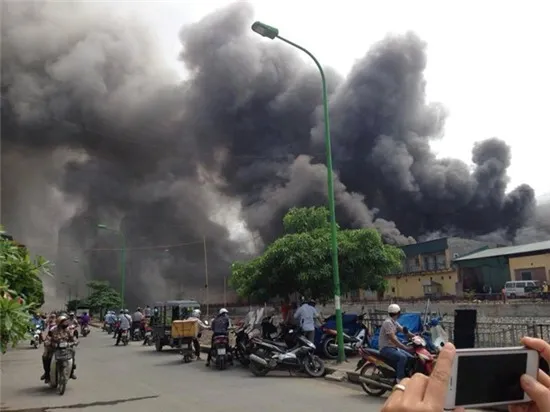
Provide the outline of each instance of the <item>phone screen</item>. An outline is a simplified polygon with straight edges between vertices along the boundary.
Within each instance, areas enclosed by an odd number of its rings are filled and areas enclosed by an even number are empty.
[[[526,373],[527,353],[513,354],[483,355],[473,356],[458,356],[455,401],[456,406],[484,404],[521,400],[525,397],[520,385],[520,377]]]

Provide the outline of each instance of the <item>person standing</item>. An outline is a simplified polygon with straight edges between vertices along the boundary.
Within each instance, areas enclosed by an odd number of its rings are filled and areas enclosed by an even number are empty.
[[[316,302],[312,298],[308,301],[304,301],[294,314],[294,318],[298,321],[298,325],[304,333],[304,335],[310,342],[314,343],[315,335],[315,321],[321,318],[318,312],[315,307]]]

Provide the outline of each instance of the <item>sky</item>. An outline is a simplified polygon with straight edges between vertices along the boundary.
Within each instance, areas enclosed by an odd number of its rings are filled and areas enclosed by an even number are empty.
[[[472,144],[487,137],[500,137],[512,147],[512,165],[509,170],[511,178],[509,190],[522,183],[529,183],[539,196],[550,196],[550,182],[548,178],[550,124],[545,118],[548,97],[550,93],[550,58],[547,52],[550,29],[546,16],[550,15],[550,3],[543,1],[496,1],[492,0],[449,2],[420,0],[410,1],[387,0],[382,2],[343,0],[336,2],[323,2],[307,0],[280,2],[252,0],[256,13],[255,18],[278,28],[281,35],[309,49],[326,66],[331,66],[344,75],[348,73],[356,60],[362,57],[372,45],[389,33],[401,33],[411,30],[419,34],[428,44],[427,92],[429,100],[443,103],[449,111],[444,137],[431,146],[442,157],[451,156],[470,163]],[[183,26],[233,1],[228,0],[182,1],[152,1],[142,2],[118,0],[117,7],[135,12],[137,16],[149,22],[169,65],[185,76],[181,63],[176,60],[180,47],[178,32]]]

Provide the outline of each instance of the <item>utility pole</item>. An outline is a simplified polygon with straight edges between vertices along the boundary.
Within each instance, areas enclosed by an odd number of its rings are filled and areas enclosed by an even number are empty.
[[[224,307],[227,307],[227,277],[228,276],[224,275],[223,282],[223,291]]]
[[[207,318],[209,317],[209,299],[208,280],[208,262],[207,255],[206,238],[207,237],[203,236],[204,259],[205,275],[205,294]]]

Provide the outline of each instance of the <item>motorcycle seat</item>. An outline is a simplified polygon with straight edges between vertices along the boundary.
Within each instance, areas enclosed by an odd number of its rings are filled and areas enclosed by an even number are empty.
[[[379,350],[374,349],[370,348],[365,348],[364,351],[373,356],[387,363],[388,363],[391,367],[393,363],[391,359],[388,358],[381,354]]]
[[[287,348],[287,347],[286,343],[282,342],[275,341],[263,339],[264,342],[277,346],[283,348]]]

